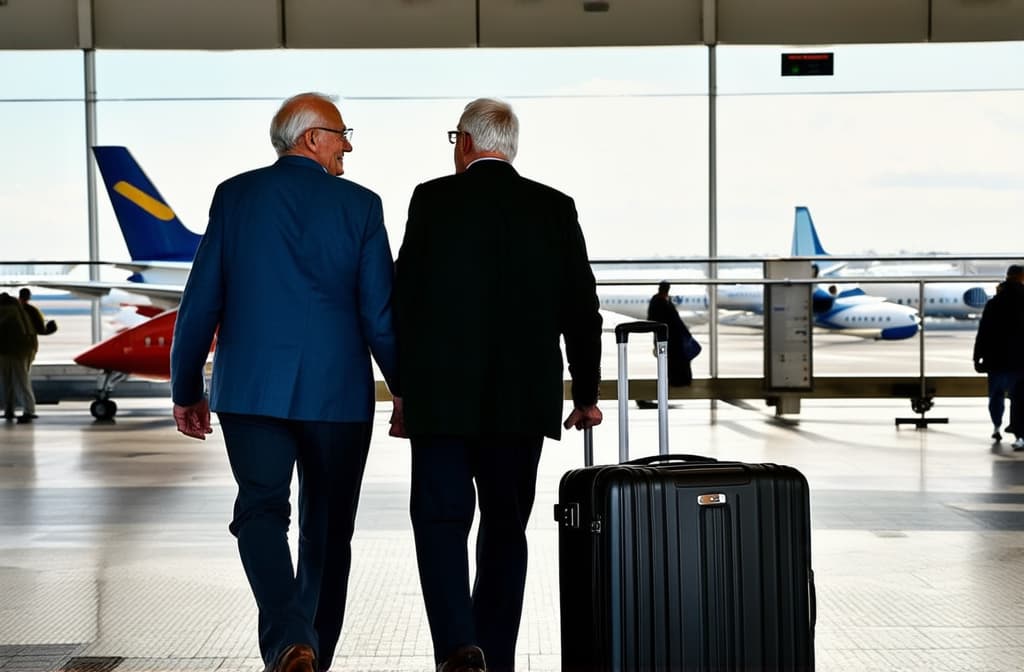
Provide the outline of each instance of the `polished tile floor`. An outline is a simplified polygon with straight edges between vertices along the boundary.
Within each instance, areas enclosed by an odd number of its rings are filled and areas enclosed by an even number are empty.
[[[909,414],[906,401],[805,401],[800,416],[780,421],[759,401],[736,405],[689,402],[670,411],[672,450],[729,459],[786,463],[803,470],[812,488],[813,558],[818,593],[817,669],[823,671],[1024,671],[1024,455],[991,441],[984,399],[940,399],[933,413],[950,421],[924,430],[894,427],[893,418]],[[218,429],[206,443],[177,436],[163,400],[124,399],[115,424],[95,424],[83,402],[40,407],[40,419],[32,425],[0,425],[0,670],[24,672],[63,670],[80,672],[202,670],[259,672],[254,609],[227,525],[234,491]],[[407,509],[409,458],[407,443],[386,437],[387,408],[379,409],[355,540],[351,598],[343,644],[333,664],[334,671],[430,670],[429,638],[419,592]],[[556,526],[551,516],[559,475],[582,460],[578,434],[545,446],[532,530],[527,602],[519,650],[521,671],[559,670],[559,635]],[[631,410],[632,442],[637,457],[656,452],[656,413]],[[596,434],[598,461],[613,461],[616,456],[614,406],[606,403],[607,422]]]

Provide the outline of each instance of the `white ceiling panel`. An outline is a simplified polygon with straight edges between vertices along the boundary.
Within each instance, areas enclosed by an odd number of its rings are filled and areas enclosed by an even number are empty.
[[[5,0],[0,0],[0,49],[71,49],[78,48],[77,0]]]
[[[402,48],[467,47],[476,45],[476,12],[474,3],[463,0],[348,0],[342,3],[335,0],[285,0],[285,45],[291,48]]]
[[[932,0],[932,32],[931,39],[935,41],[963,41],[1024,40],[1024,0]]]
[[[917,42],[928,40],[929,0],[718,0],[717,38],[721,44],[769,44],[798,45],[860,43]]]
[[[626,46],[701,43],[701,29],[701,0],[608,0],[604,2],[592,2],[581,0],[479,0],[480,47],[594,46]],[[585,6],[603,7],[605,11],[586,11]]]
[[[281,35],[281,8],[278,0],[94,0],[94,34],[97,48],[130,49],[268,49],[282,46]]]

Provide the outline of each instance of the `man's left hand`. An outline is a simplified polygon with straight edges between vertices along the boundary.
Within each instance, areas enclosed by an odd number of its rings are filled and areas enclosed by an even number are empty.
[[[389,421],[390,426],[389,431],[390,436],[398,438],[408,438],[405,428],[404,419],[403,403],[401,397],[393,397],[393,409],[391,417]]]
[[[603,418],[603,414],[596,404],[595,405],[587,406],[580,408],[574,408],[563,424],[566,430],[574,427],[579,430],[587,429],[601,424]]]

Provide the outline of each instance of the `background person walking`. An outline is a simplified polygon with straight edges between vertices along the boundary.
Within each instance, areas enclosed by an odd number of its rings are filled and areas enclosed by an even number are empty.
[[[1008,269],[1005,281],[999,285],[995,296],[987,302],[982,314],[975,340],[973,356],[975,371],[987,373],[989,401],[988,407],[993,426],[992,438],[997,441],[1001,440],[1000,428],[1004,409],[1004,396],[1010,396],[1010,422],[1007,430],[1017,436],[1011,447],[1015,450],[1024,450],[1024,266],[1013,264]]]
[[[19,424],[30,423],[35,417],[35,401],[29,376],[29,370],[34,351],[35,334],[27,314],[17,299],[5,292],[0,294],[0,388],[2,388],[5,421],[10,422],[15,419],[15,408],[20,405],[24,412],[17,419]]]

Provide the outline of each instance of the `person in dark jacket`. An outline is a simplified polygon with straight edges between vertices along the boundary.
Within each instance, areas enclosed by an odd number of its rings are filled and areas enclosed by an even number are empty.
[[[659,282],[657,293],[651,297],[648,305],[647,316],[648,320],[666,324],[668,328],[667,358],[668,382],[669,386],[689,386],[692,382],[692,370],[689,357],[686,356],[684,348],[686,341],[692,337],[688,329],[679,314],[669,295],[670,283],[666,281]],[[657,401],[638,399],[635,404],[640,408],[657,408]]]
[[[24,287],[19,290],[19,301],[28,318],[32,328],[31,339],[31,354],[27,361],[26,368],[26,374],[31,381],[31,367],[38,353],[39,344],[37,336],[54,334],[57,330],[57,323],[52,320],[47,321],[39,308],[30,302],[32,296],[31,291],[28,287]],[[37,417],[34,412],[30,413],[26,412],[24,422],[28,422]],[[29,384],[29,393],[33,395],[33,408],[34,406],[34,395]]]
[[[670,283],[662,280],[658,287],[658,291],[649,301],[647,313],[647,320],[664,323],[668,326],[668,345],[667,350],[668,380],[669,386],[689,386],[692,382],[692,372],[690,360],[686,355],[684,349],[686,341],[692,337],[687,327],[679,315],[677,307],[673,304],[669,295]]]
[[[1010,396],[1010,422],[1007,430],[1017,437],[1012,446],[1014,450],[1024,450],[1024,267],[1015,264],[1008,267],[1006,279],[998,288],[995,296],[987,302],[982,314],[975,341],[973,356],[975,370],[988,374],[989,411],[994,428],[992,436],[996,441],[1001,440],[1000,428],[1004,409],[1004,396]]]
[[[569,196],[520,175],[512,165],[518,142],[518,119],[506,103],[482,98],[467,105],[455,130],[449,132],[457,174],[418,184],[411,199],[405,235],[396,263],[396,316],[404,425],[393,424],[392,434],[411,437],[412,467],[410,507],[422,590],[439,671],[512,671],[521,617],[527,565],[526,527],[534,501],[538,463],[544,438],[559,438],[562,427],[582,429],[601,423],[598,401],[602,322],[596,288],[574,202]],[[563,368],[560,338],[564,338],[572,385],[573,410],[562,424]],[[476,575],[471,591],[467,545],[478,493],[480,516],[476,547]]]
[[[5,292],[0,294],[0,388],[2,388],[5,421],[10,422],[15,419],[15,408],[20,403],[24,413],[17,419],[18,423],[30,423],[35,417],[35,402],[29,375],[29,369],[34,350],[35,334],[28,316],[17,299]]]

